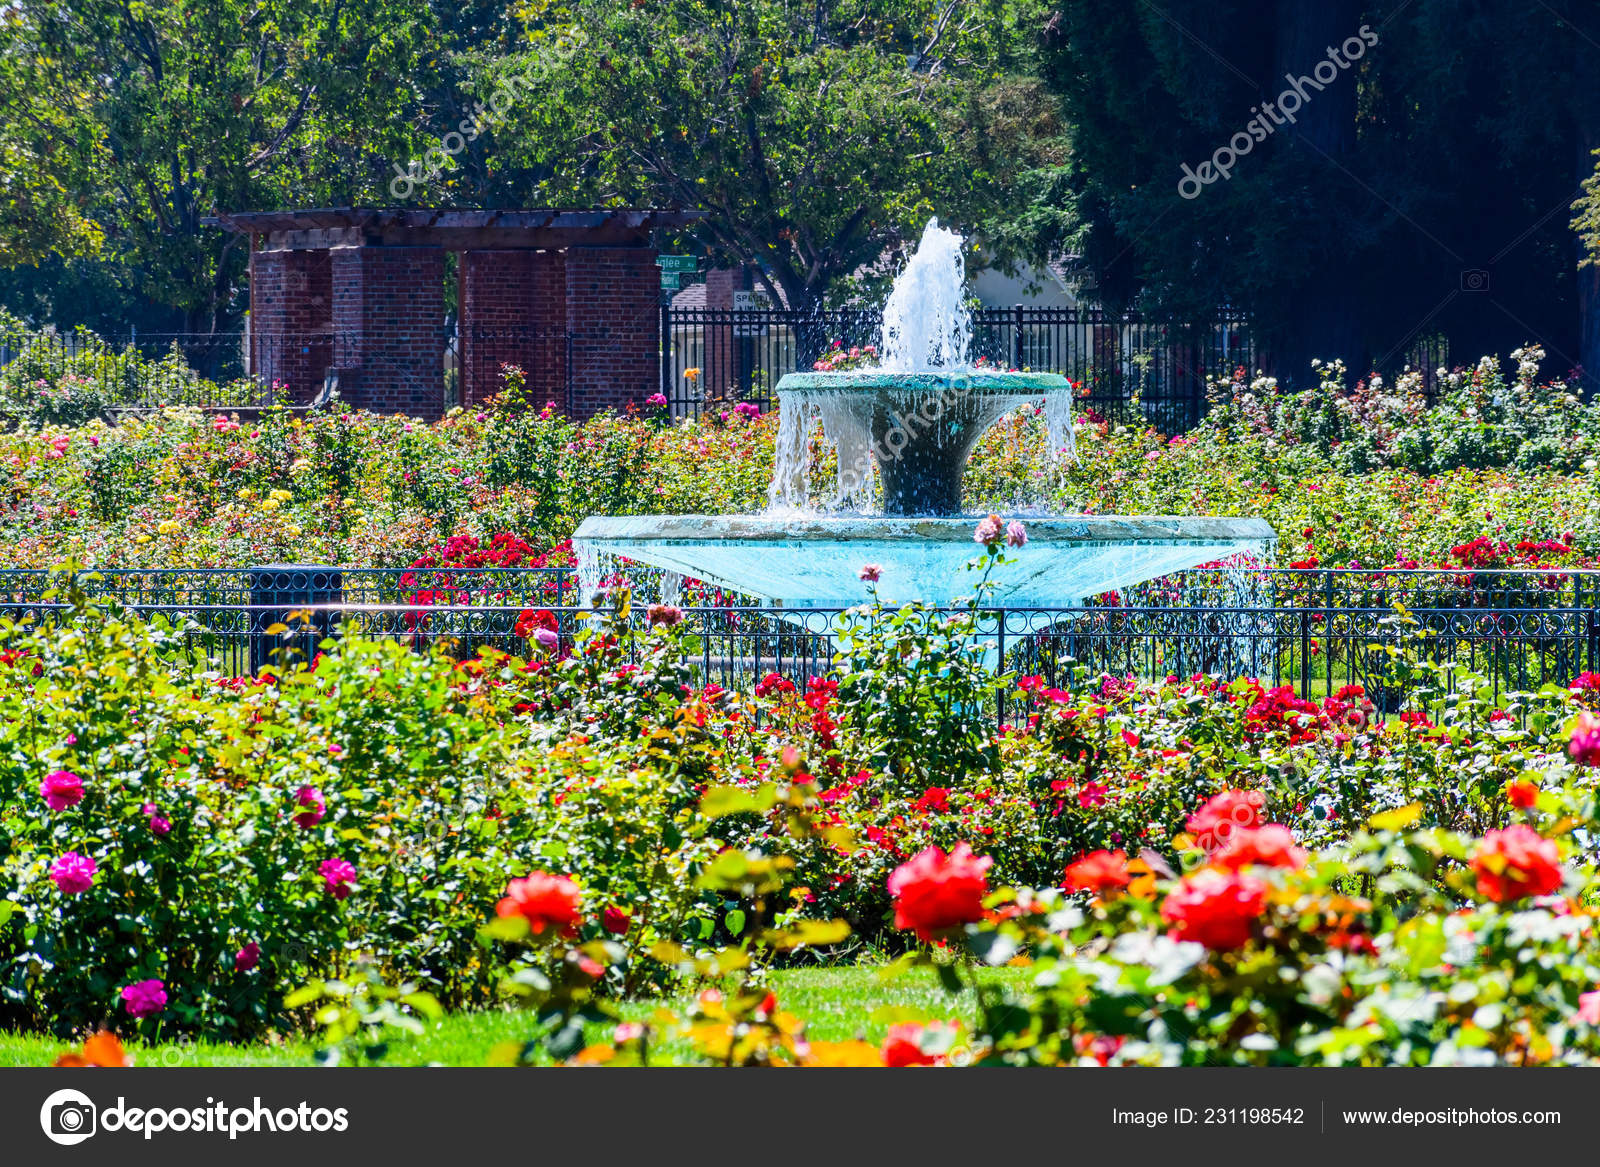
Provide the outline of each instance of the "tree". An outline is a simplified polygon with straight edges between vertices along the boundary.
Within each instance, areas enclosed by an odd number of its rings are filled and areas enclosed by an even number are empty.
[[[1458,358],[1541,339],[1558,359],[1578,360],[1574,242],[1560,211],[1573,199],[1578,129],[1596,91],[1579,83],[1577,70],[1600,34],[1587,5],[1559,0],[1530,7],[1503,0],[1178,0],[1059,0],[1042,26],[1045,76],[1072,124],[1073,153],[1066,166],[1030,177],[1044,202],[1027,215],[1036,251],[1070,244],[1081,253],[1107,299],[1199,319],[1224,302],[1253,313],[1280,375],[1306,379],[1312,356],[1396,365],[1421,356],[1422,341],[1442,333]]]
[[[817,304],[852,274],[916,233],[930,215],[974,227],[1013,198],[1017,174],[1055,159],[1061,130],[1053,101],[1030,75],[1018,4],[959,0],[669,0],[643,5],[624,0],[580,0],[541,8],[535,24],[577,26],[584,34],[582,51],[540,73],[539,94],[517,105],[493,145],[495,198],[538,205],[597,204],[670,205],[710,212],[697,236],[716,259],[757,265],[769,290],[801,310]]]
[[[382,191],[391,160],[408,156],[416,147],[414,124],[439,61],[428,43],[435,23],[427,7],[399,0],[163,0],[132,5],[116,0],[76,0],[66,7],[41,0],[13,0],[0,19],[0,152],[10,172],[0,197],[0,265],[36,262],[47,254],[97,254],[132,292],[176,311],[186,331],[209,331],[227,323],[246,258],[244,241],[200,223],[213,210],[356,202]]]

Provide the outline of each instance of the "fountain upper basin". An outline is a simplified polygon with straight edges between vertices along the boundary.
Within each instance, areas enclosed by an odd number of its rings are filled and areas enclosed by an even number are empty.
[[[1045,393],[1071,389],[1071,382],[1062,375],[967,368],[913,372],[866,368],[836,372],[799,372],[786,374],[777,385],[779,394],[790,391],[857,393],[885,391],[895,394],[935,394],[948,391],[989,395],[1008,395],[1035,401]]]
[[[881,567],[878,596],[887,603],[918,601],[940,604],[970,592],[977,579],[962,567],[983,551],[973,540],[975,518],[767,515],[590,517],[575,532],[573,544],[591,574],[604,575],[606,561],[634,560],[787,607],[848,607],[866,598],[858,571],[868,563]],[[990,574],[995,587],[984,602],[1012,606],[1057,606],[1242,553],[1263,554],[1276,538],[1270,524],[1257,518],[1080,515],[1039,518],[1024,515],[1029,544]]]
[[[779,467],[774,480],[774,502],[798,505],[804,500],[803,463],[782,454],[800,455],[817,419],[838,454],[840,501],[860,506],[869,499],[871,470],[875,465],[882,487],[882,510],[895,515],[952,515],[960,513],[961,480],[972,449],[984,432],[1005,414],[1026,406],[1043,407],[1050,432],[1052,458],[1072,446],[1072,384],[1063,376],[958,367],[939,371],[894,371],[879,369],[788,374],[780,380],[776,391],[780,404]]]

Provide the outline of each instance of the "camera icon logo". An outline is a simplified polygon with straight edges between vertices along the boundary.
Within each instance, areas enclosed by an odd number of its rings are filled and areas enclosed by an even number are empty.
[[[1460,291],[1465,292],[1487,292],[1490,287],[1490,273],[1483,269],[1466,269],[1460,272]]]
[[[61,1089],[50,1094],[43,1103],[40,1113],[40,1123],[46,1137],[56,1144],[69,1146],[78,1144],[93,1136],[97,1129],[97,1107],[86,1095],[76,1089]]]

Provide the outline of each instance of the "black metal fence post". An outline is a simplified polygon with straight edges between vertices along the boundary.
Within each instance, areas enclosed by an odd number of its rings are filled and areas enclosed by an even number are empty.
[[[674,340],[671,308],[669,303],[663,303],[660,307],[660,377],[659,392],[670,401],[673,395],[674,379]]]

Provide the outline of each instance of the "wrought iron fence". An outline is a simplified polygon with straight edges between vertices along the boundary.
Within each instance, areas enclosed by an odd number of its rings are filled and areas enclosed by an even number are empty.
[[[553,403],[571,414],[574,405],[570,392],[571,385],[573,334],[562,327],[496,327],[464,326],[454,339],[453,362],[458,371],[459,396],[448,404],[476,403],[506,390],[505,367],[514,365],[523,371],[525,400],[535,404]]]
[[[1230,372],[1237,365],[1253,367],[1256,357],[1247,320],[1241,313],[1222,312],[1209,325],[1190,325],[1086,308],[1016,307],[979,309],[973,316],[973,356],[998,365],[1061,374],[1080,384],[1079,407],[1122,422],[1141,416],[1170,433],[1192,428],[1205,413],[1207,378]],[[878,311],[823,311],[684,309],[663,308],[662,390],[676,416],[696,415],[703,410],[743,399],[770,409],[776,384],[786,373],[808,369],[835,342],[847,347],[877,343],[882,319]]]
[[[1600,572],[1283,570],[1244,572],[1195,570],[1077,605],[1048,608],[984,608],[977,638],[990,665],[1063,685],[1080,667],[1091,676],[1258,678],[1264,685],[1291,685],[1303,698],[1330,696],[1345,684],[1361,684],[1384,711],[1394,712],[1404,698],[1391,650],[1403,648],[1420,660],[1460,665],[1486,678],[1495,695],[1570,682],[1580,673],[1600,670]],[[393,570],[278,566],[235,570],[108,571],[80,576],[83,591],[181,630],[188,665],[229,675],[255,672],[286,647],[303,658],[335,627],[424,646],[447,640],[463,656],[484,645],[525,652],[516,621],[526,609],[549,610],[568,649],[580,629],[581,598],[575,577],[564,569]],[[841,609],[783,609],[736,603],[694,606],[686,608],[693,660],[703,681],[744,692],[771,671],[796,681],[826,672],[837,646]],[[33,571],[0,571],[0,617],[55,622],[69,611],[56,577]]]
[[[249,339],[240,333],[143,333],[110,341],[87,332],[63,333],[26,331],[0,331],[0,405],[15,410],[36,407],[51,393],[65,400],[74,395],[110,408],[150,408],[172,405],[211,407],[260,407],[272,404],[274,369],[313,363],[332,365],[332,336],[257,336]]]

